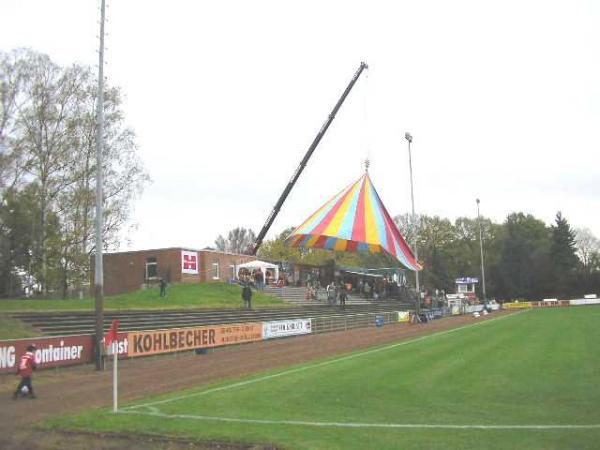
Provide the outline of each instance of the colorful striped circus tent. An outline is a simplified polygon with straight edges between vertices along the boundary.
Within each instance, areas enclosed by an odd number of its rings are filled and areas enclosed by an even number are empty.
[[[317,248],[338,251],[356,251],[376,253],[387,253],[395,258],[408,269],[421,271],[421,267],[415,259],[414,255],[384,206],[367,172],[363,176],[336,195],[327,202],[306,220],[303,224],[294,230],[286,240],[287,245],[294,247]]]

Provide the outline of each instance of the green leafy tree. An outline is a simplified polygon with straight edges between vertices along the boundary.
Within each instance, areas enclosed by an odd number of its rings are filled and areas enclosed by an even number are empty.
[[[504,299],[513,299],[517,298],[536,299],[548,295],[551,291],[549,284],[551,279],[551,266],[549,262],[550,242],[549,231],[544,223],[532,216],[521,213],[514,213],[508,216],[504,224],[505,230],[501,237],[498,247],[500,258],[497,264],[493,268],[493,276],[497,281],[497,295]]]
[[[454,285],[454,276],[449,270],[449,263],[448,250],[454,240],[454,230],[451,222],[447,219],[437,217],[421,216],[420,226],[418,239],[419,245],[419,258],[422,262],[425,268],[421,275],[422,284],[427,290],[443,289],[447,291],[452,289]]]
[[[46,293],[59,289],[64,293],[75,283],[80,285],[84,283],[89,266],[89,256],[95,250],[92,238],[95,200],[94,187],[97,169],[95,165],[96,103],[96,79],[91,68],[78,65],[62,67],[52,62],[48,56],[29,50],[20,49],[7,53],[0,52],[0,78],[2,111],[0,117],[0,189],[14,188],[20,190],[29,185],[35,185],[37,210],[35,232],[35,259],[41,266],[38,279]],[[131,204],[149,178],[136,154],[135,135],[125,125],[118,88],[107,87],[105,99],[104,196],[104,218],[103,239],[107,247],[116,245],[120,239],[119,232],[129,217]]]
[[[297,263],[301,261],[303,256],[302,249],[295,247],[290,247],[285,244],[285,240],[292,232],[296,228],[292,227],[289,227],[277,235],[275,239],[264,241],[258,251],[259,258],[275,262],[284,261]]]

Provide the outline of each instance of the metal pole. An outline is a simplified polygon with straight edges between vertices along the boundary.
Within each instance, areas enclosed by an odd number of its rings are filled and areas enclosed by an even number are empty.
[[[484,262],[483,250],[482,237],[482,226],[481,222],[479,209],[480,199],[478,198],[476,199],[477,207],[477,214],[479,225],[480,248],[481,264],[482,281],[483,295],[484,304],[488,303],[487,302],[486,289],[485,279]]]
[[[117,413],[118,409],[118,370],[117,366],[118,358],[118,341],[113,341],[112,345],[113,353],[113,412]]]
[[[416,225],[416,219],[414,201],[413,176],[412,168],[411,145],[413,137],[410,133],[406,132],[405,137],[408,142],[409,168],[410,174],[411,199],[412,209],[412,218],[414,229],[413,231],[414,233],[413,250],[415,258],[418,262],[418,250],[417,246],[418,236],[418,228]],[[417,269],[415,272],[415,287],[417,295],[416,310],[417,316],[420,312],[420,293],[419,276],[419,272]]]
[[[98,80],[97,117],[96,156],[96,199],[95,244],[96,249],[95,256],[95,270],[94,283],[95,305],[95,328],[96,350],[96,370],[102,370],[104,365],[102,352],[103,324],[104,320],[103,313],[103,260],[102,256],[103,242],[102,238],[103,218],[103,211],[102,207],[103,199],[103,184],[102,161],[104,122],[104,77],[103,73],[104,47],[105,0],[101,0],[100,38]]]

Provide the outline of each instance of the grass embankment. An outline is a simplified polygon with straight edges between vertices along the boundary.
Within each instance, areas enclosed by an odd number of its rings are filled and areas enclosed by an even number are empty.
[[[15,339],[33,337],[39,336],[40,333],[20,320],[15,319],[5,314],[0,313],[0,340],[9,339]]]
[[[243,303],[241,297],[241,290],[240,286],[223,283],[203,283],[201,284],[175,284],[168,287],[166,297],[160,298],[158,288],[142,289],[129,293],[104,297],[104,310],[152,310],[185,309],[239,308]],[[53,311],[94,311],[94,298],[85,298],[83,299],[34,299],[0,300],[0,312]],[[257,308],[266,307],[289,306],[280,299],[254,291],[252,300],[253,306]]]
[[[250,443],[273,443],[284,448],[307,449],[482,449],[537,449],[596,448],[600,438],[600,426],[582,429],[571,426],[600,424],[600,389],[597,382],[600,369],[600,307],[578,307],[529,311],[448,333],[442,333],[404,345],[384,347],[374,352],[363,352],[325,364],[310,364],[274,377],[255,376],[256,382],[224,383],[219,390],[205,387],[160,397],[169,401],[154,404],[149,408],[123,409],[133,414],[115,414],[104,410],[52,421],[47,426],[67,429],[185,436],[202,440]],[[492,428],[501,425],[563,425],[571,428],[534,429]],[[413,427],[409,424],[450,425],[456,428]],[[465,425],[483,425],[489,428],[459,428]]]

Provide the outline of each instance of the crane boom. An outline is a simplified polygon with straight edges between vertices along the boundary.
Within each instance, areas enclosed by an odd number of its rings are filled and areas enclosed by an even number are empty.
[[[267,233],[285,201],[319,143],[329,127],[346,98],[363,71],[364,69],[368,69],[368,65],[362,61],[359,68],[356,72],[332,111],[326,120],[298,166],[267,219],[255,241],[250,254],[255,255],[262,243],[264,238]]]

